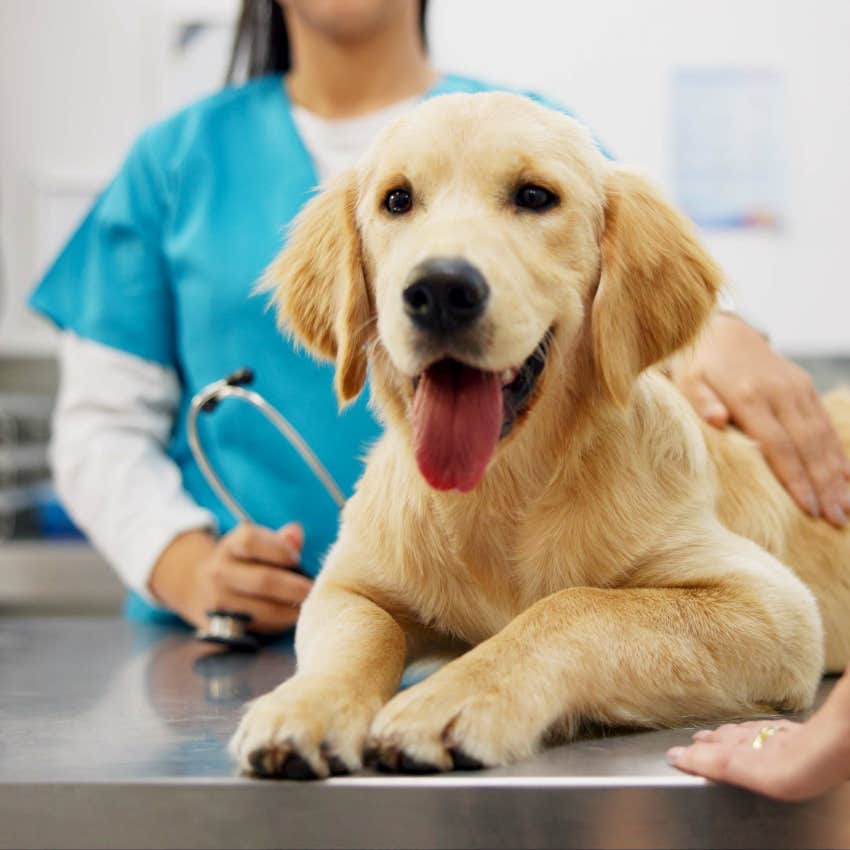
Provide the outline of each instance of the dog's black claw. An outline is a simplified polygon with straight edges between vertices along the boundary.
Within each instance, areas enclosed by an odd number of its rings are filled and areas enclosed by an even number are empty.
[[[267,756],[269,751],[266,749],[257,749],[250,753],[248,757],[249,762],[254,773],[262,777],[267,777],[273,775],[269,770],[267,766]]]
[[[466,771],[479,770],[483,769],[487,766],[479,760],[471,756],[458,747],[449,748],[449,752],[452,758],[454,769]]]
[[[331,775],[336,776],[346,775],[350,773],[348,766],[345,763],[339,756],[333,755],[328,755],[326,758]]]
[[[377,754],[376,768],[380,771],[385,772],[396,772],[399,767],[399,753],[398,749],[392,746],[388,746],[380,749]]]
[[[393,753],[382,753],[375,765],[375,769],[383,773],[396,773],[398,770],[398,757],[396,753],[392,752]]]
[[[282,767],[281,774],[286,778],[298,780],[307,780],[319,778],[307,761],[298,754],[291,754],[285,761]]]
[[[364,767],[375,769],[379,769],[380,765],[380,751],[376,745],[368,745],[364,751],[363,756],[363,761]]]
[[[348,766],[337,754],[333,753],[330,744],[326,741],[322,741],[320,745],[320,752],[322,756],[326,761],[331,775],[336,776],[346,775],[352,772]]]
[[[397,770],[404,773],[417,774],[427,774],[439,772],[439,768],[432,764],[420,761],[415,759],[404,752],[401,752],[397,761]]]

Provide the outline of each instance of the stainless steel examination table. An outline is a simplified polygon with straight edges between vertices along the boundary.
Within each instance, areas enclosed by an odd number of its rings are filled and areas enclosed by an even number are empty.
[[[133,626],[118,619],[0,619],[0,847],[151,847],[387,847],[850,847],[850,784],[812,804],[784,805],[677,773],[664,762],[666,748],[689,740],[690,730],[615,734],[562,746],[512,768],[434,777],[400,777],[370,774],[311,783],[264,781],[237,776],[225,748],[244,701],[273,687],[293,672],[292,648],[285,640],[255,656],[219,655],[186,632],[158,626]]]

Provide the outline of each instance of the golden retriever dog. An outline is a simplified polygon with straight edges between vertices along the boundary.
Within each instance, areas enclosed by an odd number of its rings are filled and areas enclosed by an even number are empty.
[[[344,512],[338,537],[301,612],[296,635],[297,673],[249,705],[230,747],[242,768],[262,775],[310,778],[355,771],[366,761],[390,770],[424,772],[502,765],[528,757],[549,740],[568,738],[584,723],[657,728],[811,705],[823,669],[839,670],[850,661],[850,534],[804,516],[773,476],[756,445],[737,431],[705,427],[658,366],[694,341],[713,308],[722,276],[687,224],[644,179],[603,158],[582,126],[517,94],[491,93],[439,97],[420,106],[382,135],[359,167],[335,180],[305,206],[269,275],[282,321],[313,354],[336,361],[335,388],[342,405],[359,395],[369,372],[373,403],[386,427]],[[454,652],[455,658],[423,681],[398,693],[405,664],[436,649]],[[850,395],[826,399],[845,446],[850,450]]]

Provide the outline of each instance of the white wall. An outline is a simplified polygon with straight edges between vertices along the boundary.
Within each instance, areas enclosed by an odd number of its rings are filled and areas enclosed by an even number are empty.
[[[144,125],[206,91],[215,89],[223,79],[230,33],[223,25],[231,23],[238,0],[0,0],[0,243],[3,264],[0,297],[0,353],[38,353],[53,349],[52,329],[28,311],[23,300],[70,229],[118,165],[131,142]],[[189,61],[183,61],[175,49],[175,36],[181,24],[201,20],[215,27],[206,38],[205,47]]]
[[[576,0],[437,0],[432,21],[434,56],[442,65],[537,89],[573,107],[622,160],[639,165],[672,191],[671,71],[678,66],[724,65],[775,68],[785,74],[787,98],[787,223],[782,233],[729,232],[704,234],[707,243],[734,283],[736,306],[768,331],[780,347],[797,353],[850,352],[850,273],[845,256],[850,230],[850,7],[848,0],[598,0],[589,3]]]
[[[680,66],[768,67],[785,74],[787,97],[787,222],[781,233],[705,233],[706,242],[735,282],[738,307],[768,331],[782,348],[799,353],[850,351],[850,274],[844,262],[848,228],[845,201],[850,194],[850,0],[593,0],[431,0],[431,51],[439,66],[541,91],[575,108],[621,159],[638,165],[671,190],[671,75]],[[94,184],[108,176],[139,127],[199,89],[216,85],[219,67],[209,57],[194,68],[167,72],[171,20],[192,18],[198,12],[221,22],[233,12],[234,0],[0,0],[0,223],[9,294],[0,322],[0,350],[45,349],[50,335],[26,315],[21,303],[49,248]]]

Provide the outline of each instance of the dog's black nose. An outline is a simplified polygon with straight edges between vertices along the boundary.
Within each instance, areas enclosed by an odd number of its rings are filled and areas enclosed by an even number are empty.
[[[435,258],[423,262],[414,269],[409,284],[403,292],[404,307],[413,322],[422,329],[439,333],[450,333],[469,325],[482,315],[489,295],[489,288],[481,272],[467,261],[457,258]]]

